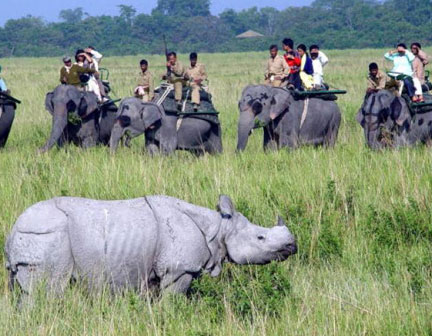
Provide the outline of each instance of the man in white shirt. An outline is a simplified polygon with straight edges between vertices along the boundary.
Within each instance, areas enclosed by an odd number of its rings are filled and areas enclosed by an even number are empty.
[[[321,51],[320,50],[318,45],[313,45],[311,46],[310,47],[310,53],[313,63],[314,72],[313,77],[314,81],[314,85],[316,89],[323,89],[324,87],[324,78],[323,80],[324,72],[324,67],[328,64],[329,60],[327,56]]]
[[[97,95],[99,102],[103,102],[107,100],[105,97],[106,95],[104,87],[99,77],[100,76],[91,76],[91,77],[88,83],[89,91],[93,92]],[[93,48],[95,47],[90,46],[84,50],[90,56],[92,60],[91,66],[98,74],[99,72],[99,65],[103,57],[104,56]]]

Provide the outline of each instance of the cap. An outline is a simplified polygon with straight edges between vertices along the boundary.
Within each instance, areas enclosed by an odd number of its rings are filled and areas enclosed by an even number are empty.
[[[63,56],[63,61],[64,63],[71,62],[71,57],[67,56],[66,56],[64,58]]]

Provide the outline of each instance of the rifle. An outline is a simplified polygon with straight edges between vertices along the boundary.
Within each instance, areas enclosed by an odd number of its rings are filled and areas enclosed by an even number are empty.
[[[168,57],[168,50],[167,46],[166,37],[164,34],[163,37],[164,47],[166,59],[167,61],[169,60]],[[171,69],[168,65],[167,67],[167,76],[168,78],[171,77]]]
[[[21,101],[9,95],[4,92],[0,91],[0,97],[5,98],[5,99],[13,102],[19,104],[21,104]]]

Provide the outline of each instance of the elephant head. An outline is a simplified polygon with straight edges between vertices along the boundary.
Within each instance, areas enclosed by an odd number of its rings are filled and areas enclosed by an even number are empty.
[[[369,147],[373,149],[382,149],[386,144],[382,141],[385,133],[395,136],[397,135],[399,129],[409,128],[411,117],[408,107],[404,99],[397,97],[389,91],[383,90],[376,93],[373,93],[366,97],[362,107],[359,111],[356,118],[364,130],[366,141]]]
[[[238,138],[237,151],[243,151],[246,147],[249,136],[253,128],[265,127],[282,115],[287,109],[292,101],[292,97],[289,91],[279,88],[275,88],[264,85],[257,85],[255,86],[249,86],[244,89],[239,104],[240,116],[238,126]]]
[[[151,128],[156,128],[159,122],[160,124],[164,115],[164,111],[157,105],[152,103],[144,103],[139,99],[133,97],[124,99],[120,104],[118,111],[119,115],[111,133],[110,144],[111,151],[114,152],[117,148],[120,140],[126,132],[128,133],[131,138],[136,137],[144,133]]]
[[[73,112],[77,113],[81,118],[85,118],[97,110],[98,106],[97,102],[97,98],[95,94],[90,92],[82,92],[73,86],[67,85],[59,85],[54,91],[47,94],[45,100],[45,106],[53,118],[52,128],[50,138],[41,150],[43,152],[47,151],[53,147],[56,142],[58,142],[64,131],[64,130],[68,123],[68,113]]]

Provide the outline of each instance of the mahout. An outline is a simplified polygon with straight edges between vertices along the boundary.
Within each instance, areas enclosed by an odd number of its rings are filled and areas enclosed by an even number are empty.
[[[121,139],[126,134],[131,138],[145,134],[145,144],[147,151],[153,154],[158,153],[169,154],[176,150],[186,150],[198,154],[208,153],[213,154],[222,152],[221,126],[216,114],[212,113],[211,114],[191,112],[184,115],[180,115],[176,112],[177,108],[174,99],[166,99],[163,104],[149,103],[145,103],[141,100],[137,98],[131,97],[123,100],[119,106],[118,118],[113,128],[110,143],[110,147],[113,152],[116,150]],[[207,102],[203,101],[201,105],[205,108]],[[172,108],[167,108],[171,102]],[[188,101],[188,106],[191,105]]]
[[[407,98],[395,95],[392,91],[386,90],[381,90],[366,95],[363,105],[359,110],[356,118],[364,130],[364,134],[367,145],[373,149],[391,148],[414,145],[418,143],[430,144],[432,137],[432,107],[427,105],[422,108],[418,108],[412,105]],[[429,95],[425,95],[424,98],[431,102],[432,97]]]
[[[53,117],[51,133],[49,138],[46,143],[41,149],[42,153],[48,151],[56,144],[60,146],[70,142],[83,147],[87,148],[101,144],[108,145],[111,134],[111,131],[117,117],[117,108],[114,103],[110,102],[102,105],[98,104],[98,97],[92,92],[81,91],[74,86],[62,84],[46,95],[45,107]]]
[[[249,137],[253,129],[262,127],[264,131],[264,137],[263,141],[264,149],[297,148],[303,145],[325,146],[330,147],[334,146],[336,142],[341,120],[341,114],[337,104],[333,101],[318,98],[298,99],[293,90],[272,87],[265,85],[249,85],[243,91],[239,103],[240,115],[238,125],[238,137],[237,150],[242,151],[246,148]]]
[[[187,293],[192,280],[204,272],[216,277],[220,274],[224,261],[241,265],[250,264],[262,265],[275,261],[283,261],[297,252],[296,239],[280,217],[274,228],[265,228],[253,224],[236,210],[229,196],[220,195],[216,211],[191,204],[175,198],[164,196],[149,196],[131,200],[113,201],[104,201],[67,197],[56,198],[32,205],[19,217],[7,239],[5,251],[11,287],[19,286],[23,293],[31,295],[38,287],[45,285],[49,293],[61,294],[71,281],[86,284],[93,293],[107,286],[114,292],[130,289],[145,292],[149,289],[163,292]]]

